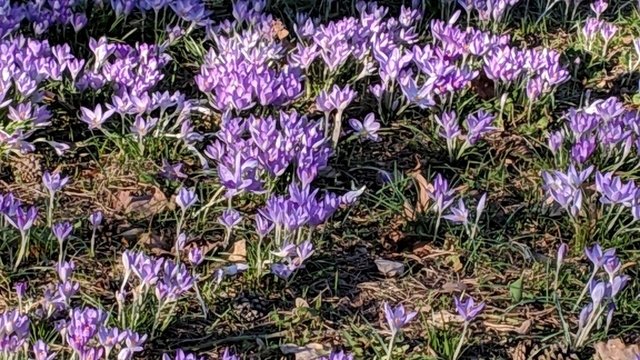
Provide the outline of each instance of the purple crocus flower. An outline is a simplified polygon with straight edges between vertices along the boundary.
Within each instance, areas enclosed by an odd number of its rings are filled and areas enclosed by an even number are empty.
[[[454,190],[449,188],[449,183],[441,174],[437,174],[435,179],[433,182],[433,191],[428,192],[429,197],[435,202],[434,207],[435,211],[441,214],[448,208],[451,206],[454,200],[453,196]]]
[[[176,181],[180,179],[186,179],[187,175],[182,172],[183,163],[170,164],[166,159],[163,159],[163,166],[160,175],[172,181]]]
[[[616,274],[621,270],[622,266],[622,265],[620,261],[617,256],[609,256],[604,262],[603,267],[606,273],[608,274],[610,281],[612,281]]]
[[[463,318],[465,322],[469,323],[481,313],[485,306],[484,302],[478,303],[480,304],[475,305],[474,299],[468,296],[467,301],[462,301],[456,296],[454,296],[455,305],[459,315]]]
[[[52,196],[68,183],[69,179],[68,177],[61,177],[60,173],[56,172],[52,174],[47,171],[43,175],[43,183],[48,190]]]
[[[603,252],[602,248],[599,244],[595,244],[591,249],[585,247],[585,254],[593,264],[595,269],[599,268],[604,265],[607,260],[615,255],[616,250],[615,248],[609,249]]]
[[[355,132],[357,134],[366,139],[374,141],[380,141],[380,138],[377,132],[380,128],[380,124],[376,121],[374,113],[369,113],[362,122],[356,119],[350,119],[349,124]]]
[[[277,263],[275,264],[271,264],[270,267],[271,270],[275,275],[284,280],[287,280],[293,273],[293,269],[287,265],[283,264]]]
[[[560,130],[557,131],[549,135],[549,139],[547,145],[553,154],[554,154],[555,156],[562,147],[563,142],[564,144],[564,131]]]
[[[322,357],[318,360],[353,360],[355,355],[351,354],[345,353],[342,351],[338,352],[336,351],[332,351],[328,357]]]
[[[103,114],[102,105],[97,103],[95,110],[91,110],[87,108],[81,107],[80,109],[82,113],[79,119],[88,124],[90,130],[97,129],[101,127],[103,123],[111,117],[115,111],[115,109],[106,110]]]
[[[222,357],[222,360],[239,360],[241,359],[237,356],[230,353],[228,348],[225,348],[225,350]]]
[[[31,206],[26,212],[20,207],[17,208],[13,216],[5,216],[6,220],[13,226],[21,232],[21,234],[26,234],[32,226],[37,216],[37,209],[35,206]]]
[[[557,256],[556,261],[557,259],[556,267],[557,271],[559,270],[562,265],[565,258],[568,252],[568,247],[566,243],[562,243],[559,247],[557,252]]]
[[[103,215],[101,211],[96,211],[89,216],[89,220],[94,230],[101,224],[103,217]]]
[[[61,246],[71,233],[73,229],[73,227],[70,222],[66,222],[62,223],[57,223],[53,225],[52,230],[52,231],[54,235],[57,239]]]
[[[586,137],[579,140],[574,144],[571,150],[571,160],[578,164],[582,164],[586,162],[591,156],[595,152],[596,146],[596,137],[592,135],[593,136]]]
[[[383,306],[386,320],[392,333],[395,334],[397,333],[412,320],[418,315],[417,311],[406,313],[403,304],[398,305],[395,309],[392,309],[386,301]]]
[[[474,145],[479,139],[482,135],[498,129],[495,127],[491,126],[494,120],[495,120],[495,116],[481,109],[476,113],[468,116],[465,122],[468,130],[467,139],[470,145]]]
[[[235,210],[233,209],[228,209],[223,212],[223,215],[218,218],[218,222],[221,224],[230,231],[232,229],[240,223],[242,219],[241,215]]]
[[[56,268],[61,282],[66,282],[70,280],[71,275],[73,272],[75,268],[75,264],[73,261],[69,262],[64,261],[58,264]]]
[[[627,207],[632,207],[634,202],[637,188],[634,183],[630,181],[623,185],[621,178],[617,176],[614,177],[612,172],[608,172],[604,174],[596,172],[595,178],[596,190],[601,194],[600,203],[612,205],[621,204]]]
[[[178,206],[179,205],[183,212],[185,212],[198,201],[198,196],[196,195],[194,190],[186,189],[188,188],[181,187],[175,200]]]
[[[112,349],[122,341],[127,334],[125,331],[121,331],[117,328],[109,328],[102,326],[99,330],[97,334],[97,338],[100,344],[104,347],[106,356],[107,360]]]
[[[613,298],[625,287],[629,280],[629,276],[625,275],[619,275],[610,280],[609,287],[610,285],[610,294],[611,298]]]
[[[439,135],[440,136],[448,141],[452,141],[458,138],[461,134],[461,130],[457,120],[457,114],[453,111],[448,112],[444,112],[439,116],[435,116],[435,119],[440,128]]]
[[[451,213],[442,217],[454,223],[461,223],[466,226],[468,224],[468,220],[469,212],[465,205],[463,200],[459,199],[457,207],[451,207]]]
[[[589,286],[590,295],[594,304],[594,308],[598,308],[599,305],[604,298],[607,294],[608,290],[607,284],[603,282],[599,281],[592,280]]]
[[[55,353],[49,353],[50,349],[48,345],[41,339],[39,339],[33,346],[33,351],[35,356],[35,360],[51,360],[55,358],[57,354]]]
[[[357,93],[347,84],[343,89],[339,89],[338,85],[334,85],[331,91],[328,96],[328,101],[332,106],[335,109],[341,114],[349,105],[356,96]]]
[[[271,253],[281,258],[287,258],[296,255],[297,249],[298,249],[295,244],[291,243],[287,240],[285,239],[283,243],[280,247],[278,251],[272,252]]]
[[[176,352],[174,359],[167,354],[163,354],[162,360],[204,360],[204,357],[198,357],[194,354],[190,353],[185,353],[182,349],[178,349]]]
[[[133,126],[130,127],[130,131],[134,134],[140,139],[147,135],[150,129],[154,127],[158,123],[158,118],[148,118],[146,121],[141,115],[137,115],[134,122]]]
[[[27,283],[25,282],[17,282],[14,287],[15,287],[16,294],[19,299],[21,300],[25,295],[27,287]]]
[[[189,252],[188,257],[191,264],[193,267],[200,265],[204,259],[203,252],[201,248],[196,246],[192,248]]]
[[[255,226],[258,236],[262,238],[266,237],[273,229],[274,228],[274,224],[266,219],[265,217],[259,214],[255,215],[255,220],[256,226]]]
[[[601,29],[603,22],[595,18],[588,18],[582,30],[582,32],[586,39],[590,42],[594,39],[595,34]]]
[[[614,25],[609,23],[605,23],[601,28],[600,32],[606,44],[607,43],[608,44],[615,35],[618,29],[618,27]]]
[[[590,6],[592,10],[595,14],[597,19],[599,19],[602,14],[608,7],[608,3],[604,0],[595,0]]]

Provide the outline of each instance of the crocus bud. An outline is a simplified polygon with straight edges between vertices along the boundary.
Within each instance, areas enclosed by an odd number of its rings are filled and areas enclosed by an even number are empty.
[[[90,222],[92,225],[93,229],[95,229],[101,224],[103,217],[103,215],[101,211],[97,211],[93,213],[92,213],[89,218]]]
[[[26,282],[19,282],[15,284],[15,289],[17,297],[21,300],[22,299],[23,299],[26,292],[27,284]]]
[[[187,238],[185,233],[181,233],[178,237],[176,241],[176,250],[179,252],[183,250],[186,244],[186,242]]]
[[[558,249],[557,256],[557,265],[556,267],[558,271],[561,267],[568,251],[568,247],[566,243],[562,243],[559,247]]]

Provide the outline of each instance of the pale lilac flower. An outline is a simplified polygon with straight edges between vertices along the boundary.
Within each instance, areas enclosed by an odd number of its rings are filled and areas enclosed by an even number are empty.
[[[383,306],[386,320],[392,333],[397,333],[412,320],[417,316],[417,312],[412,312],[406,313],[404,307],[400,304],[393,310],[386,301]]]
[[[80,109],[82,113],[79,119],[88,124],[90,130],[100,128],[104,122],[110,118],[114,113],[116,109],[110,109],[103,113],[102,106],[101,104],[97,104],[95,109],[91,110],[87,108],[81,107]]]
[[[456,308],[459,314],[464,320],[465,322],[469,323],[482,312],[485,306],[484,302],[478,303],[480,304],[475,305],[474,299],[468,296],[467,301],[462,301],[456,296],[454,296],[454,300]]]

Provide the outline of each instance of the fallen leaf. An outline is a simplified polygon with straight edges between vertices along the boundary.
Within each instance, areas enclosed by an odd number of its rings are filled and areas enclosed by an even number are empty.
[[[129,190],[119,191],[116,195],[117,202],[116,206],[116,210],[121,211],[125,214],[136,214],[145,218],[150,218],[164,210],[168,204],[168,200],[162,191],[158,187],[153,187],[150,192],[145,195],[139,196],[132,196]]]
[[[393,277],[401,275],[404,271],[404,264],[399,262],[381,259],[374,260],[374,262],[380,272],[384,275],[388,277]]]
[[[610,339],[606,343],[602,341],[595,344],[594,346],[595,350],[594,359],[597,360],[632,360],[636,358],[636,354],[640,354],[640,348],[637,344],[626,346],[622,340],[618,339]]]
[[[296,308],[309,308],[309,305],[307,301],[301,298],[296,298],[295,303]]]
[[[320,358],[321,354],[318,354],[319,350],[321,352],[325,350],[324,346],[320,344],[316,343],[310,343],[303,347],[300,347],[294,344],[284,344],[280,346],[281,352],[285,355],[294,355],[295,360],[314,360]]]
[[[458,255],[456,255],[454,254],[449,256],[445,259],[449,260],[450,263],[452,268],[455,272],[458,272],[462,270],[464,266],[463,265]]]
[[[519,334],[524,335],[528,334],[531,327],[532,321],[533,320],[529,319],[525,321],[519,326],[512,325],[506,324],[497,324],[487,321],[483,321],[483,325],[490,329],[492,329],[498,332],[511,332]]]
[[[419,214],[426,212],[428,209],[430,200],[429,193],[433,193],[434,189],[432,184],[428,182],[420,172],[411,172],[410,174],[413,179],[417,189],[418,193],[418,197],[417,202],[415,207],[415,211]]]
[[[234,242],[228,256],[228,261],[233,262],[242,262],[246,261],[247,252],[246,249],[246,239],[242,239]]]
[[[162,235],[147,232],[139,235],[138,240],[138,244],[152,252],[154,255],[158,256],[172,254],[169,250],[171,247]]]
[[[404,203],[403,207],[404,211],[404,216],[410,221],[416,221],[417,217],[416,218],[416,213],[414,207],[410,204],[408,200],[405,200]]]
[[[464,283],[457,281],[459,282],[452,283],[454,282],[447,282],[441,286],[441,290],[440,291],[444,293],[463,292],[467,289],[466,285]]]
[[[430,325],[441,329],[446,327],[449,323],[463,323],[464,321],[462,317],[458,314],[454,314],[446,310],[442,310],[432,314],[432,318],[427,320]]]

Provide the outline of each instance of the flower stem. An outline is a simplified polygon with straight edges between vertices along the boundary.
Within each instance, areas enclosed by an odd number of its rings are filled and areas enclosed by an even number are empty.
[[[94,228],[93,227],[92,234],[90,241],[90,257],[94,257],[95,251],[95,239],[96,229]]]
[[[390,341],[388,345],[387,352],[386,360],[391,360],[393,346],[396,338],[397,332],[398,331],[393,331],[392,334]]]
[[[53,192],[50,196],[49,201],[49,205],[47,211],[47,224],[49,228],[52,226],[52,218],[53,214],[54,198],[55,194]]]
[[[18,255],[16,259],[16,261],[14,265],[14,271],[17,269],[21,262],[26,250],[26,248],[28,245],[28,233],[26,232],[21,231],[21,244]]]
[[[452,360],[456,360],[459,356],[461,351],[468,328],[469,323],[465,321],[462,333],[459,341],[455,351],[453,355]]]
[[[594,278],[597,273],[598,269],[596,266],[589,279],[585,285],[582,292],[573,307],[572,311],[575,311],[586,294],[587,291],[589,287],[589,285]]]

